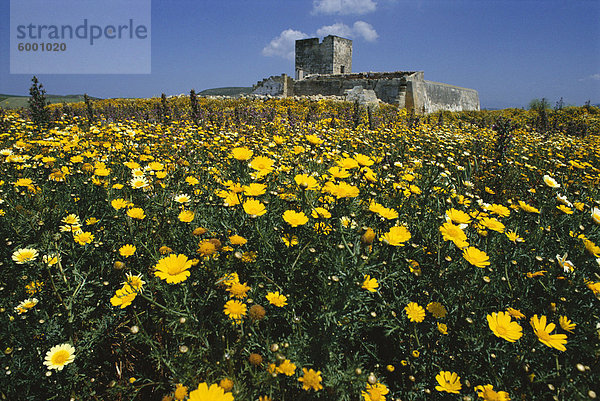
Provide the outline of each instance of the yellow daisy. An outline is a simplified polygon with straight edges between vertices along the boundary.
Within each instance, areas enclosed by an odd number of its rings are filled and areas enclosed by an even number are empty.
[[[119,254],[122,256],[126,258],[133,255],[136,251],[136,247],[135,246],[130,244],[127,244],[119,248]]]
[[[19,264],[23,264],[28,263],[33,261],[37,258],[38,254],[38,250],[31,248],[23,248],[19,249],[12,254],[12,260]]]
[[[43,364],[46,365],[49,370],[54,369],[60,371],[68,364],[73,362],[75,358],[75,348],[69,344],[65,343],[53,347],[48,351],[45,357]]]
[[[172,254],[159,260],[155,268],[156,270],[154,274],[161,279],[165,280],[169,283],[177,284],[184,281],[189,277],[190,273],[188,270],[192,265],[193,261],[188,259],[186,255],[180,254],[178,255]]]
[[[550,334],[554,329],[556,327],[554,323],[550,323],[546,325],[547,318],[543,314],[539,319],[536,313],[530,320],[531,326],[533,327],[534,331],[540,342],[544,344],[549,347],[554,348],[560,351],[565,351],[566,347],[563,345],[567,343],[567,336],[564,334]]]
[[[373,278],[371,278],[369,274],[364,276],[364,281],[361,287],[361,288],[365,289],[370,292],[376,292],[376,290],[379,286],[377,279]]]

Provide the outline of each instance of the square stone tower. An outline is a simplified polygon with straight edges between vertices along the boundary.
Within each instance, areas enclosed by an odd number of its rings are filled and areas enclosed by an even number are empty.
[[[301,80],[306,76],[310,74],[343,74],[352,72],[352,40],[332,35],[329,35],[320,43],[318,38],[312,38],[295,41],[295,80]]]

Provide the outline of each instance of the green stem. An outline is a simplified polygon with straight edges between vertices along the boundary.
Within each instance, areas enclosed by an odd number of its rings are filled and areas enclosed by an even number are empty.
[[[356,255],[350,248],[346,240],[344,235],[342,233],[341,237],[343,241],[345,247],[348,252],[349,252],[353,259],[355,264],[357,263],[357,259]]]
[[[513,290],[512,289],[512,288],[508,273],[507,265],[505,262],[504,268],[505,272],[505,276],[510,290],[512,295]]]
[[[419,338],[417,333],[416,324],[415,322],[414,325],[414,332],[418,347],[420,348],[420,343]]]
[[[137,313],[134,313],[137,325],[140,331],[140,333],[144,338],[149,346],[150,346],[152,351],[155,351],[156,356],[165,367],[169,370],[171,374],[175,374],[173,367],[172,367],[168,358],[163,357],[161,350],[161,344],[153,339],[150,335],[145,329]]]
[[[49,267],[46,263],[46,268],[48,275],[49,276],[52,289],[55,295],[59,301],[63,306],[64,307],[68,317],[69,317],[70,313],[69,309],[64,302],[64,301],[60,294],[57,290]]]
[[[188,317],[188,315],[179,311],[171,309],[168,308],[163,305],[158,303],[151,298],[147,296],[140,292],[136,293],[143,298],[154,305],[166,311],[174,314],[179,316]]]
[[[275,251],[275,249],[271,241],[269,241],[264,237],[262,232],[259,228],[258,221],[256,217],[254,220],[253,218],[255,225],[255,229],[258,233],[261,238],[262,243],[268,245],[272,251]]]
[[[272,284],[276,286],[279,290],[282,294],[283,292],[283,288],[277,284],[274,280],[269,277],[261,270],[259,270],[259,272],[261,275],[263,277]]]
[[[294,262],[289,270],[289,271],[293,271],[293,270],[299,259],[301,255],[311,244],[310,240],[301,250],[298,254]]]
[[[56,252],[57,264],[58,267],[62,277],[65,283],[68,287],[68,281],[64,272],[60,258],[60,250],[57,250]],[[55,249],[58,249],[57,245],[55,243]]]

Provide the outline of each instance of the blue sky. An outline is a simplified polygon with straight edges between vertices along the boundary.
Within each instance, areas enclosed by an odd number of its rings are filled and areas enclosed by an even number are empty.
[[[213,1],[185,0],[151,0],[151,74],[36,74],[49,94],[87,94],[99,97],[146,97],[187,93],[193,88],[197,90],[226,86],[249,86],[270,75],[294,74],[293,45],[294,39],[335,34],[353,39],[353,71],[423,70],[426,79],[478,90],[482,107],[523,107],[533,98],[546,97],[552,104],[562,97],[565,103],[580,105],[589,99],[594,103],[600,103],[600,1],[592,0],[553,1],[459,0],[227,0]],[[0,93],[27,95],[31,74],[10,74],[10,0],[0,0]],[[79,0],[84,3],[102,0]]]

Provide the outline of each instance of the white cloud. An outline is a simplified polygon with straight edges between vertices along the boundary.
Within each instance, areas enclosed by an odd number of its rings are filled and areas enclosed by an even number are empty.
[[[379,37],[373,26],[363,21],[356,21],[353,26],[353,29],[355,36],[362,37],[367,41],[372,42],[374,41]]]
[[[361,38],[369,42],[375,41],[378,37],[378,35],[373,26],[363,21],[356,21],[352,27],[342,23],[338,23],[320,28],[315,32],[318,37],[323,37],[329,35],[334,35],[352,39]]]
[[[313,7],[312,14],[331,14],[348,15],[355,14],[360,15],[375,11],[377,3],[372,0],[313,0]]]
[[[324,37],[330,35],[334,35],[343,37],[348,38],[353,36],[353,30],[348,25],[341,23],[334,23],[336,24],[320,27],[316,32],[316,37]]]
[[[596,73],[583,78],[579,78],[578,81],[580,82],[591,81],[589,80],[596,81],[600,81],[600,73]]]
[[[267,46],[263,48],[262,53],[265,56],[277,56],[289,59],[294,59],[295,45],[295,41],[299,39],[304,39],[308,37],[308,35],[300,31],[288,29],[281,32],[281,34],[273,39],[271,41]]]
[[[321,38],[330,35],[334,35],[346,38],[353,39],[361,38],[369,42],[375,41],[379,36],[371,24],[362,21],[357,21],[351,26],[341,23],[337,23],[319,28],[316,33],[309,36],[305,33],[297,30],[289,29],[282,31],[280,35],[272,39],[270,43],[262,49],[263,56],[276,56],[285,58],[290,60],[294,60],[295,46],[295,41],[299,39],[304,39],[310,37],[317,37]]]

